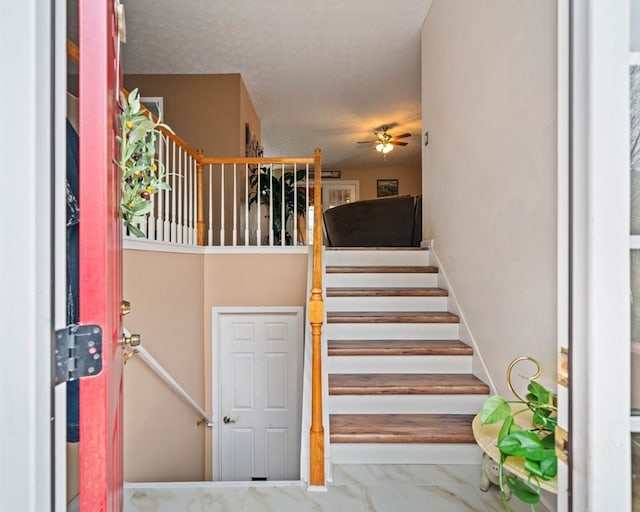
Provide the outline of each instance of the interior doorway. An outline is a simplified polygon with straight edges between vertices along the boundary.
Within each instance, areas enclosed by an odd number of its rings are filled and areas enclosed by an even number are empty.
[[[214,421],[213,440],[213,479],[224,481],[269,481],[298,480],[300,476],[300,437],[303,337],[303,307],[272,307],[232,308],[213,308],[212,348],[213,362],[212,394],[213,400],[212,408]]]

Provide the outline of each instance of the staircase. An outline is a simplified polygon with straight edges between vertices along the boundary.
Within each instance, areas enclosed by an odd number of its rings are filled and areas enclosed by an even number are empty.
[[[450,464],[479,463],[481,451],[475,444],[470,423],[489,393],[489,387],[470,373],[473,349],[459,340],[459,317],[447,311],[448,291],[438,287],[438,269],[429,265],[429,251],[416,249],[326,249],[326,262],[328,365],[328,407],[330,422],[331,459],[333,463],[416,463]]]

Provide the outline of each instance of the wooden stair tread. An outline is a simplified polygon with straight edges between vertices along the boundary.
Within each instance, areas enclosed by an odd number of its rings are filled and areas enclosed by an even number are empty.
[[[473,348],[458,340],[328,340],[328,356],[397,355],[473,355]]]
[[[438,271],[437,267],[433,266],[326,266],[326,273],[437,273]]]
[[[448,296],[448,291],[441,288],[363,288],[341,287],[339,288],[327,288],[326,293],[327,297],[444,297]]]
[[[334,443],[475,443],[472,429],[472,423],[474,415],[466,414],[350,414],[346,415],[330,415],[330,440]]]
[[[329,389],[329,395],[389,395],[474,394],[489,394],[489,387],[472,374],[403,374],[395,373],[353,374],[344,373],[328,375]]]
[[[449,312],[406,312],[327,312],[327,323],[459,323],[459,317]]]

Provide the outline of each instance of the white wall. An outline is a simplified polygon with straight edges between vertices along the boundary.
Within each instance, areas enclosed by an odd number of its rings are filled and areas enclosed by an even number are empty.
[[[423,27],[422,38],[422,76],[423,132],[429,131],[429,144],[423,151],[424,236],[434,239],[436,250],[499,392],[508,393],[504,377],[507,364],[518,355],[532,355],[543,365],[544,383],[554,386],[556,363],[556,55],[556,23],[555,0],[434,0]]]

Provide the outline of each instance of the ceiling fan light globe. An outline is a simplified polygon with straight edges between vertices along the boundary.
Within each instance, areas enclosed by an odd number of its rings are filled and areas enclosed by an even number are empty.
[[[387,143],[383,146],[382,150],[383,154],[386,154],[393,150],[393,146],[391,143]]]
[[[376,150],[379,152],[383,152],[385,147],[385,145],[381,142],[376,145]]]

